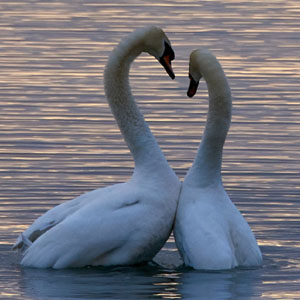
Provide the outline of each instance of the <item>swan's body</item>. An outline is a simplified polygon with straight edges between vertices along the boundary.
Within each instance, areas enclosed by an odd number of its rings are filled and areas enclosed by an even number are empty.
[[[90,265],[124,265],[141,263],[152,259],[168,238],[171,230],[175,215],[180,186],[179,180],[168,164],[136,105],[131,93],[128,82],[129,68],[132,61],[143,51],[147,52],[160,60],[171,77],[174,77],[170,62],[175,57],[169,42],[163,31],[155,27],[149,27],[137,31],[128,36],[112,53],[107,64],[105,72],[105,88],[108,101],[122,133],[134,158],[135,164],[134,174],[128,182],[98,189],[66,202],[50,210],[36,220],[18,239],[14,247],[24,249],[25,253],[21,263],[24,266],[43,268],[56,268],[79,267]]]
[[[178,205],[174,229],[176,243],[186,265],[198,269],[216,270],[229,269],[239,266],[247,267],[258,266],[262,263],[262,256],[253,234],[248,224],[230,199],[223,187],[221,173],[222,151],[231,120],[231,95],[229,86],[221,66],[215,57],[209,52],[205,50],[197,50],[191,53],[190,62],[190,74],[191,82],[188,93],[191,98],[196,92],[199,81],[202,75],[207,83],[209,94],[209,108],[205,131],[195,159],[192,166],[188,172],[183,183]]]

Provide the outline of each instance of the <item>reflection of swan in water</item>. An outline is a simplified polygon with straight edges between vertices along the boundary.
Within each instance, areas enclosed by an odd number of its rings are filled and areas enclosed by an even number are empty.
[[[27,268],[21,270],[20,280],[18,289],[22,294],[24,298],[37,299],[151,299],[201,299],[205,300],[210,299],[252,299],[260,296],[261,278],[263,270],[236,270],[228,272],[222,272],[208,273],[190,270],[166,270],[155,267],[146,266],[137,267],[91,268],[61,270],[43,269],[39,270]]]
[[[105,267],[73,269],[56,270],[50,269],[38,269],[22,268],[21,273],[18,291],[19,289],[25,299],[38,299],[42,300],[47,299],[138,299],[163,299],[159,295],[169,296],[169,300],[174,294],[174,282],[176,282],[176,275],[169,271],[150,266],[145,265],[137,267]]]
[[[142,52],[147,52],[159,60],[170,76],[174,79],[174,74],[171,67],[171,62],[174,58],[174,53],[168,39],[162,30],[156,27],[148,27],[136,31],[127,37],[112,53],[107,64],[105,72],[105,88],[108,102],[135,161],[135,169],[132,178],[127,182],[92,191],[73,200],[64,203],[50,210],[38,219],[19,238],[13,248],[28,248],[21,263],[25,266],[44,268],[51,267],[56,268],[79,267],[90,265],[115,265],[134,264],[151,260],[163,245],[169,236],[175,215],[180,185],[178,178],[168,164],[157,143],[133,99],[128,82],[129,68],[132,61]]]
[[[207,269],[211,270],[228,269],[240,266],[248,267],[261,265],[262,257],[254,236],[248,224],[238,210],[231,201],[223,187],[221,173],[222,150],[230,124],[231,116],[231,95],[229,86],[221,66],[218,61],[208,50],[195,50],[190,57],[190,76],[191,82],[187,93],[191,98],[196,92],[199,81],[202,75],[207,83],[209,94],[209,108],[205,131],[194,162],[187,174],[183,184],[178,206],[174,231],[177,245],[186,265],[198,269]]]
[[[261,286],[262,279],[261,278],[261,269],[253,270],[241,270],[235,269],[234,271],[212,272],[203,272],[192,270],[190,270],[183,272],[178,280],[180,283],[176,292],[184,299],[189,299],[206,300],[210,299],[214,300],[237,299],[256,299],[261,295],[261,291],[257,290],[257,287]]]

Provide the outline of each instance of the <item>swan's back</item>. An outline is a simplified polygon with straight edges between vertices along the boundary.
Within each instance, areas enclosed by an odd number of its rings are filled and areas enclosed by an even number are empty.
[[[150,260],[162,247],[170,233],[172,224],[169,220],[174,217],[176,205],[176,193],[173,188],[168,196],[166,190],[153,187],[138,186],[134,181],[115,185],[107,188],[96,190],[81,196],[83,201],[75,212],[69,214],[61,221],[38,237],[26,251],[21,265],[42,268],[51,267],[55,268],[80,267],[87,265],[117,265],[137,263]],[[163,208],[157,200],[166,201]],[[60,209],[64,210],[66,206],[57,206],[56,211]],[[170,196],[174,199],[174,203],[167,202]],[[42,223],[43,215],[38,223]],[[76,203],[81,203],[79,197]],[[91,200],[86,203],[86,199]]]
[[[230,269],[238,266],[249,267],[260,266],[262,261],[261,253],[258,247],[254,236],[248,224],[228,196],[226,192],[221,185],[217,186],[210,186],[203,188],[191,188],[183,183],[183,185],[176,216],[175,229],[175,233],[176,243],[182,255],[186,265],[190,266],[196,269],[206,269],[211,270]]]

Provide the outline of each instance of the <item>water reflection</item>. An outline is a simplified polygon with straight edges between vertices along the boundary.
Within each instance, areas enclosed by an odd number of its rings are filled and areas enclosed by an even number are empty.
[[[133,267],[107,268],[97,268],[59,271],[51,270],[40,270],[26,269],[22,270],[21,280],[19,283],[26,296],[35,299],[45,299],[49,298],[62,299],[153,299],[153,297],[160,299],[173,299],[180,298],[176,291],[177,282],[176,281],[176,275],[167,270],[160,270],[155,267],[147,266],[135,268]]]
[[[160,299],[250,299],[261,296],[261,292],[256,288],[263,282],[257,270],[237,270],[229,272],[215,272],[207,273],[198,271],[186,270],[166,270],[150,266],[145,266],[136,268],[99,268],[57,271],[51,270],[38,270],[26,269],[22,270],[19,284],[26,296],[35,299],[45,299],[49,298],[60,299],[72,298],[77,299],[149,299],[154,297]]]
[[[151,266],[145,266],[137,268],[97,268],[74,270],[63,270],[65,271],[22,269],[19,285],[25,296],[34,299],[45,299],[49,298],[60,299],[70,298],[79,299],[149,299],[154,297],[160,299],[239,299],[240,296],[244,299],[252,299],[262,294],[254,289],[261,283],[261,279],[257,272],[253,270],[243,270],[231,272],[207,273],[189,270],[166,270]]]
[[[260,291],[257,291],[257,287],[262,283],[258,270],[237,270],[229,272],[215,272],[207,273],[196,271],[185,272],[181,274],[181,284],[178,290],[183,299],[252,299],[261,296]]]

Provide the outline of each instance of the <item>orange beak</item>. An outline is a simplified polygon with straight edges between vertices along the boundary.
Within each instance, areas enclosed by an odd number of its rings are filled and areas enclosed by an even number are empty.
[[[165,50],[159,61],[165,69],[166,71],[173,80],[175,77],[175,75],[171,65],[171,61],[174,60],[175,56],[174,52],[170,45],[168,45],[165,41]]]
[[[165,55],[167,56],[163,56],[160,60],[160,62],[165,69],[169,76],[173,79],[175,78],[175,76],[174,72],[172,68],[171,62],[170,55]]]
[[[190,82],[189,87],[187,93],[187,95],[188,97],[192,97],[196,94],[199,83],[199,81],[197,82],[193,79],[191,75],[189,73]]]

